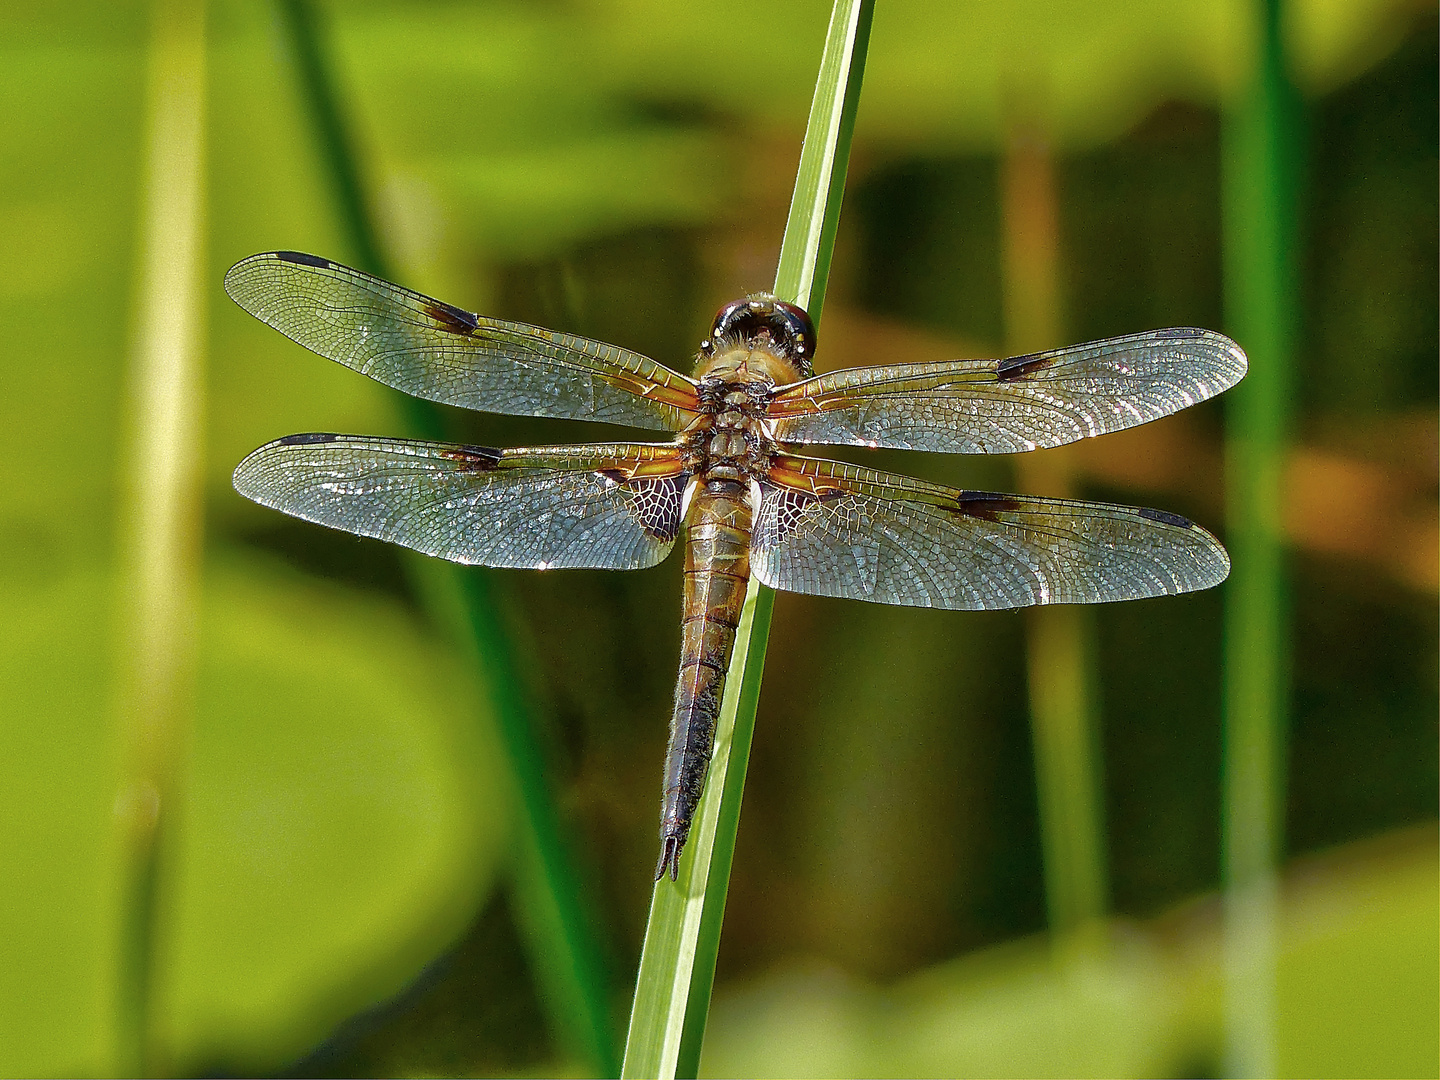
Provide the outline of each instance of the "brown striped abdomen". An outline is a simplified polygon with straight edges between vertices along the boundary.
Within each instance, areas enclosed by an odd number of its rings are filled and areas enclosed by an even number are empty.
[[[748,485],[735,479],[702,479],[687,517],[681,657],[665,770],[661,828],[662,851],[656,873],[657,882],[668,871],[673,879],[678,876],[678,862],[702,793],[711,755],[726,673],[748,583],[752,509]]]

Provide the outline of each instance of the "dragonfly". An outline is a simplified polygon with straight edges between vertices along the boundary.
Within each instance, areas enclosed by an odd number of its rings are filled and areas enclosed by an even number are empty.
[[[898,605],[952,609],[1000,609],[1042,604],[1118,601],[1208,589],[1228,577],[1230,561],[1218,539],[1187,518],[1164,510],[953,488],[799,452],[811,443],[969,454],[1030,452],[1140,425],[1207,399],[1238,383],[1248,368],[1242,348],[1224,335],[1198,328],[1161,329],[1009,358],[863,366],[815,374],[815,325],[803,309],[763,292],[732,301],[718,311],[689,376],[625,348],[526,324],[487,318],[318,256],[278,250],[245,258],[227,272],[224,288],[242,308],[305,348],[415,397],[491,413],[587,420],[667,433],[663,440],[508,448],[332,433],[291,434],[259,448],[240,461],[232,481],[241,495],[306,521],[395,543],[457,563],[505,568],[634,570],[659,564],[684,537],[682,644],[664,773],[657,880],[675,878],[708,770],[724,684],[749,578],[777,590]]]

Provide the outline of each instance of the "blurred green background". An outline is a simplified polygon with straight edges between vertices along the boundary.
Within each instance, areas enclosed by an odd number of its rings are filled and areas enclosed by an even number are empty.
[[[212,0],[207,9],[204,412],[199,436],[203,542],[177,806],[157,888],[153,1022],[169,1069],[182,1074],[412,1075],[585,1073],[591,1065],[555,1019],[543,942],[518,871],[515,790],[484,681],[395,549],[285,519],[234,494],[229,471],[250,448],[291,431],[406,432],[401,406],[386,389],[295,347],[230,304],[219,287],[227,266],[256,250],[293,248],[356,261],[286,23],[268,0]],[[1220,1068],[1221,590],[1097,609],[1092,663],[1110,917],[1102,950],[1077,967],[1050,949],[1021,615],[904,610],[782,594],[778,599],[702,1070],[715,1075],[1217,1075]],[[1284,469],[1289,671],[1276,1035],[1281,1074],[1433,1076],[1440,1072],[1437,925],[1437,24],[1434,4],[1391,0],[1309,0],[1289,6],[1285,41],[1303,104],[1293,422]],[[145,180],[147,4],[18,0],[0,15],[0,912],[0,1074],[95,1074],[116,1070],[127,895],[116,805],[126,756],[121,703],[131,626],[124,571]],[[334,2],[317,25],[384,253],[400,281],[464,307],[614,341],[683,369],[721,302],[771,283],[828,7],[824,3]],[[1057,210],[1058,344],[1173,324],[1222,328],[1221,116],[1254,53],[1241,3],[966,3],[884,0],[878,5],[818,366],[1003,354],[1007,340],[1003,252],[1015,229],[1001,191],[1018,130],[1042,132]],[[679,562],[641,573],[490,573],[487,582],[532,712],[618,1034],[623,1027],[649,899],[661,759],[678,646]],[[1221,401],[1097,443],[1067,458],[1078,493],[1182,511],[1224,536]],[[853,459],[972,488],[1016,485],[1012,462],[877,453]],[[609,437],[579,424],[446,414],[454,438],[496,445]]]

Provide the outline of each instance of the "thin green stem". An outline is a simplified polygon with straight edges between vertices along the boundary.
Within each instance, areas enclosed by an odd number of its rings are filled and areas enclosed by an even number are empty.
[[[204,290],[201,285],[205,229],[204,183],[206,54],[204,5],[194,0],[158,0],[153,6],[147,101],[146,194],[140,236],[137,338],[128,382],[131,435],[122,516],[124,523],[122,582],[126,597],[121,643],[120,720],[128,758],[117,805],[122,887],[117,1004],[117,1074],[154,1075],[168,1069],[159,1007],[167,837],[174,831],[180,767],[187,741],[199,583],[202,505],[199,469],[203,410]]]
[[[516,881],[520,930],[529,943],[532,965],[553,1026],[599,1076],[617,1076],[619,1063],[611,1010],[609,976],[594,930],[597,920],[587,907],[546,777],[544,755],[534,729],[534,710],[513,662],[510,640],[498,620],[489,594],[490,580],[484,571],[414,558],[409,570],[429,605],[467,650],[490,698],[520,797],[522,831]],[[361,268],[383,277],[392,277],[374,224],[356,154],[327,63],[315,7],[307,0],[278,0],[345,230]],[[446,424],[433,403],[406,396],[403,400],[410,428],[421,437],[444,438]]]
[[[873,15],[873,0],[835,0],[808,122],[774,285],[774,294],[806,309],[818,329],[838,224]]]
[[[633,1005],[623,1073],[624,1077],[694,1077],[697,1073],[708,1011],[769,630],[774,594],[751,578],[727,676],[708,779],[677,881],[660,880],[655,887]],[[818,325],[838,222],[873,10],[873,0],[834,0],[773,290],[780,297],[807,309]]]
[[[1091,954],[1103,941],[1103,924],[1107,903],[1101,772],[1098,763],[1094,698],[1093,628],[1090,611],[1078,605],[1035,608],[1027,620],[1027,658],[1048,916],[1051,932],[1062,956],[1073,959]]]
[[[1250,355],[1250,377],[1230,394],[1227,439],[1228,540],[1233,559],[1225,622],[1224,871],[1226,892],[1225,995],[1227,1076],[1276,1075],[1275,1036],[1275,865],[1282,851],[1287,644],[1282,538],[1282,470],[1288,421],[1295,314],[1296,187],[1299,153],[1297,98],[1285,75],[1280,0],[1256,0],[1257,62],[1249,87],[1225,117],[1223,182],[1226,304],[1229,329]]]
[[[1028,683],[1049,926],[1059,954],[1068,959],[1080,958],[1101,944],[1108,894],[1103,823],[1103,789],[1097,744],[1098,718],[1092,615],[1082,607],[1065,605],[1038,607],[1026,612]],[[1007,351],[1014,356],[1064,343],[1059,204],[1054,156],[1035,100],[1016,100],[1001,170],[1003,290]],[[1018,456],[1016,474],[1024,490],[1046,496],[1074,497],[1074,473],[1071,449],[1062,447]]]

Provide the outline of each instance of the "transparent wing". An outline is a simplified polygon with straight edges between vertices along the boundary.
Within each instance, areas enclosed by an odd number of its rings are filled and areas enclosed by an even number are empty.
[[[958,453],[1010,453],[1055,446],[1149,422],[1211,397],[1237,383],[1247,371],[1247,356],[1232,340],[1206,329],[1181,328],[1152,331],[1003,360],[970,360],[846,369],[822,375],[780,390],[768,408],[776,438],[787,442],[848,444]]]
[[[879,603],[955,609],[996,609],[1041,604],[1116,601],[1192,591],[1216,585],[1227,577],[1230,563],[1224,548],[1205,530],[1176,514],[1116,505],[959,490],[836,462],[784,456],[777,459],[765,482],[752,536],[751,566],[757,577],[769,587],[814,595],[855,598]]]
[[[653,429],[678,430],[693,416],[696,404],[694,382],[648,358],[625,349],[524,324],[487,319],[322,258],[294,252],[273,252],[254,255],[233,266],[225,277],[225,290],[242,308],[306,348],[414,396],[468,408],[498,413],[595,420]]]
[[[680,530],[682,497],[687,480],[673,446],[644,444],[586,445],[501,450],[443,443],[325,434],[290,436],[257,449],[238,464],[233,486],[247,498],[300,518],[356,534],[388,540],[451,561],[497,567],[638,569],[659,563],[668,555]]]

